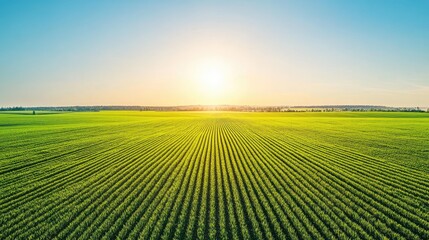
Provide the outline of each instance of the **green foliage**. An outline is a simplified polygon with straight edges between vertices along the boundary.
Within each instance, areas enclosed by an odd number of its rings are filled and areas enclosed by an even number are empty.
[[[42,114],[35,118],[27,114],[0,114],[0,239],[102,239],[134,239],[138,238],[169,239],[305,239],[429,239],[429,115],[424,113],[238,113],[214,112],[118,112]]]

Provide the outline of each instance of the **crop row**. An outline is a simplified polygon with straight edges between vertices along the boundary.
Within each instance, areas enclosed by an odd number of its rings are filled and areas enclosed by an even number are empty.
[[[428,177],[424,173],[368,156],[361,152],[312,140],[307,136],[288,131],[279,124],[261,124],[251,119],[207,117],[203,118],[186,118],[146,119],[142,122],[103,124],[82,128],[78,126],[62,129],[64,136],[55,130],[36,136],[32,140],[17,138],[15,150],[1,156],[0,175],[1,196],[0,203],[0,239],[54,238],[65,239],[113,238],[124,239],[275,239],[429,239],[429,217],[426,204],[429,200]],[[52,150],[51,156],[30,154],[32,143],[35,150]],[[14,141],[10,141],[1,149],[13,149]],[[37,134],[36,129],[21,136]]]

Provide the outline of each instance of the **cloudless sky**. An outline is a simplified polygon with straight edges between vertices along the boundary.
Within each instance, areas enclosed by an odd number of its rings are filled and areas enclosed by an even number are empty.
[[[373,1],[146,1],[18,1],[0,0],[0,106],[122,105],[244,104],[249,105],[311,105],[334,104],[365,104],[395,106],[429,106],[429,1]],[[204,64],[216,66],[223,81],[215,93],[204,78]]]

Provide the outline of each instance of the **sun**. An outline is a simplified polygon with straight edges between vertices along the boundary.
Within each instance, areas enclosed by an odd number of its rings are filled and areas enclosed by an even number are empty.
[[[225,63],[221,61],[215,61],[207,61],[202,64],[199,68],[198,80],[199,80],[205,94],[213,96],[220,96],[225,93],[227,87],[228,79],[228,69]]]
[[[205,69],[202,73],[201,75],[201,79],[202,83],[208,91],[215,93],[221,93],[224,87],[225,81],[225,75],[223,71],[223,70],[213,66],[213,67]]]

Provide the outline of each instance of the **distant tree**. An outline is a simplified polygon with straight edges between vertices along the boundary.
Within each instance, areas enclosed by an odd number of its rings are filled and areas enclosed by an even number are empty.
[[[33,109],[33,111],[32,115],[36,115],[35,111]]]

